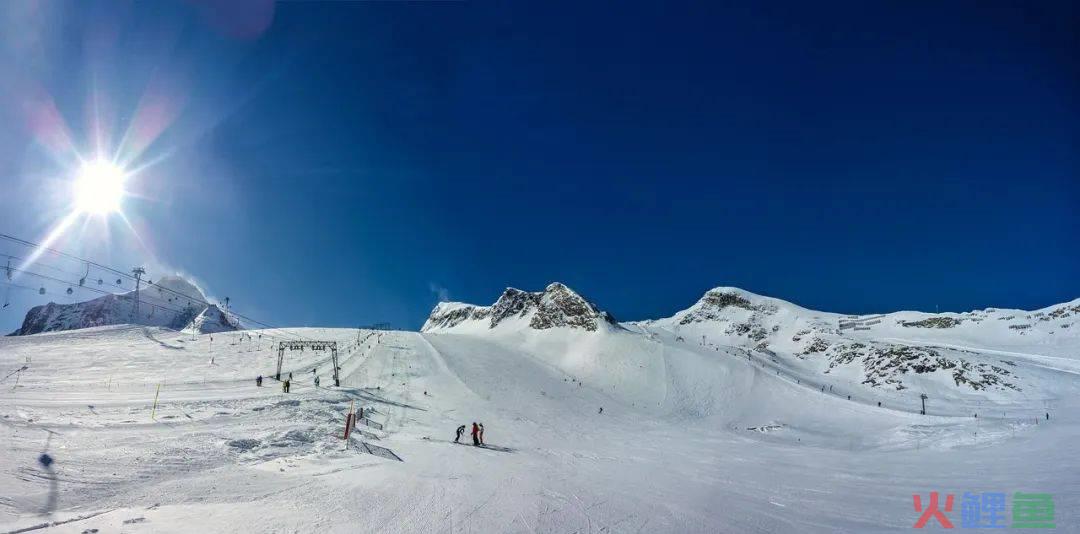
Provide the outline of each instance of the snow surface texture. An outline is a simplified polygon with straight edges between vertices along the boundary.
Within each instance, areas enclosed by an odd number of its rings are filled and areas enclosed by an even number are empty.
[[[113,295],[107,295],[88,301],[70,304],[51,303],[33,308],[27,313],[22,326],[12,335],[26,335],[48,332],[121,324],[135,324],[149,326],[161,326],[178,330],[193,328],[198,332],[211,333],[241,329],[241,324],[233,317],[227,317],[217,305],[208,303],[204,294],[194,285],[178,276],[164,276],[156,282],[146,282],[139,292],[137,315],[135,291]]]
[[[6,445],[0,463],[0,530],[40,527],[49,532],[546,532],[907,532],[916,520],[911,494],[1016,491],[1053,493],[1059,530],[1080,529],[1080,464],[1073,447],[1080,437],[1080,366],[1076,328],[1078,301],[1033,312],[1000,310],[938,315],[903,312],[881,316],[851,317],[815,312],[732,288],[716,288],[687,310],[667,319],[621,324],[562,285],[537,293],[508,290],[494,307],[440,303],[421,333],[334,329],[253,330],[209,335],[144,326],[113,326],[0,339],[0,368],[17,372],[0,383],[0,416]],[[253,376],[273,373],[279,341],[298,337],[339,341],[342,388],[329,387],[330,355],[324,351],[285,352],[285,372],[294,374],[291,394],[270,378],[256,388]],[[482,421],[488,448],[452,444],[456,426]],[[366,415],[348,443],[341,438],[345,414],[353,404]],[[920,393],[928,394],[928,415],[918,415]]]

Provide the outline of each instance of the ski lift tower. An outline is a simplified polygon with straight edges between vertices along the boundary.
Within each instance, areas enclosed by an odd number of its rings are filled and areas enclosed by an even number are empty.
[[[144,268],[140,267],[135,267],[132,271],[136,279],[135,297],[134,314],[134,322],[137,323],[139,319],[139,289],[141,277],[145,272]]]
[[[313,341],[279,341],[278,356],[275,379],[280,381],[284,355],[286,349],[291,350],[302,350],[305,348],[309,348],[313,350],[330,350],[332,355],[334,386],[340,386],[337,341]]]
[[[925,394],[920,394],[920,398],[922,402],[922,408],[920,414],[922,415],[926,415],[925,402],[928,398],[929,397]]]

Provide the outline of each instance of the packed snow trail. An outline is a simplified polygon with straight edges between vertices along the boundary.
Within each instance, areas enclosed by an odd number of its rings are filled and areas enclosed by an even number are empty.
[[[0,531],[63,521],[50,532],[117,531],[142,532],[245,531],[546,532],[601,531],[700,532],[812,532],[909,530],[914,521],[910,495],[932,491],[1041,491],[1054,493],[1058,527],[1077,524],[1078,467],[1068,445],[1079,438],[1075,399],[1061,399],[1049,424],[921,416],[848,401],[789,381],[743,359],[658,336],[644,345],[629,333],[609,337],[549,336],[542,340],[486,339],[467,335],[388,332],[370,335],[347,329],[296,329],[297,334],[342,343],[342,388],[312,386],[310,369],[327,359],[323,353],[286,353],[286,364],[296,375],[294,393],[284,394],[276,381],[255,388],[254,375],[271,376],[278,353],[267,340],[254,346],[214,334],[215,365],[208,365],[209,338],[153,329],[112,327],[0,340],[0,369],[30,365],[16,388],[0,383],[0,426],[6,448],[1,460]],[[354,402],[384,429],[360,425],[359,439],[371,447],[347,446],[341,438],[345,413]],[[451,444],[455,427],[484,422],[487,448]],[[45,449],[55,459],[57,486],[53,495],[37,459]],[[162,388],[153,420],[153,397],[159,383]],[[376,447],[388,450],[403,461],[378,455]],[[323,364],[317,370],[327,385],[330,370]],[[58,509],[40,515],[52,497]]]

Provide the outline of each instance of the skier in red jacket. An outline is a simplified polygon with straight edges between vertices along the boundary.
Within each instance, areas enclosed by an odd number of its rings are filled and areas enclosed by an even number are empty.
[[[476,422],[473,421],[471,434],[474,442],[474,446],[479,446],[480,444],[479,438],[478,436],[479,432],[479,428]]]

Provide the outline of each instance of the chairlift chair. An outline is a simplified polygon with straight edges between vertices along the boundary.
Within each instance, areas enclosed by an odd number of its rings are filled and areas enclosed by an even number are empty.
[[[42,285],[39,290],[39,295],[44,295],[46,292],[45,288]]]

